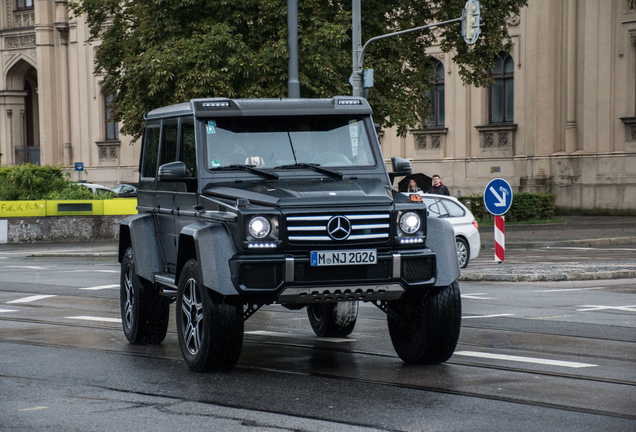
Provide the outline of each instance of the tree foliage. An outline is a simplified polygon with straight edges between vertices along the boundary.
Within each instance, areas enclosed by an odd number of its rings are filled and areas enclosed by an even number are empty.
[[[117,95],[111,106],[114,120],[123,122],[122,132],[139,138],[143,127],[143,113],[159,107],[201,97],[286,97],[288,75],[287,0],[75,0],[69,6],[74,15],[84,17],[90,29],[90,42],[101,41],[96,51],[95,72],[103,77],[103,92]],[[386,39],[372,44],[365,56],[364,68],[374,68],[375,83],[368,98],[377,119],[387,127],[395,125],[402,136],[412,127],[419,127],[428,110],[427,90],[431,89],[432,62],[425,52],[439,38],[443,52],[451,52],[465,83],[480,86],[487,84],[495,55],[510,48],[510,40],[504,19],[517,12],[528,0],[482,0],[482,35],[475,46],[467,47],[461,36],[460,23]],[[352,64],[351,29],[351,0],[298,0],[299,74],[301,97],[311,98],[350,94],[349,78]],[[465,0],[363,0],[362,5],[362,42],[375,36],[459,17]]]

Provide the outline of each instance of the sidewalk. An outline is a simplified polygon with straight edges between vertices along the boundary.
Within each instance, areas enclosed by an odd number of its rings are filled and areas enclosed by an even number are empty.
[[[561,216],[565,223],[546,225],[508,225],[505,230],[505,245],[507,250],[516,249],[535,249],[561,247],[615,247],[619,245],[630,250],[636,250],[636,216],[610,216],[606,217],[572,216]],[[635,254],[630,252],[625,260],[618,262],[609,261],[602,253],[593,261],[560,263],[547,266],[543,264],[513,264],[497,265],[493,262],[471,262],[467,268],[462,270],[460,280],[467,281],[553,281],[636,278],[636,259],[631,259]],[[0,256],[45,257],[111,257],[116,260],[118,248],[117,242],[94,242],[92,243],[37,243],[0,245]],[[479,228],[482,245],[480,257],[492,254],[494,247],[494,228],[490,226]]]

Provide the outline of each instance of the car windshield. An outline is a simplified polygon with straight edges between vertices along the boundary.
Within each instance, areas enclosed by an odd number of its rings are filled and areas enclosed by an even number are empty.
[[[286,167],[302,164],[313,164],[324,167],[373,166],[375,163],[370,142],[364,123],[363,117],[349,116],[279,116],[275,117],[251,117],[204,119],[207,155],[206,164],[208,170],[231,169],[236,165],[243,165],[267,169]]]

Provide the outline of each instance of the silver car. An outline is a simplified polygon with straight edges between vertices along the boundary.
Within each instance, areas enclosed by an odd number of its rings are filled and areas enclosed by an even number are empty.
[[[476,258],[479,254],[481,245],[478,224],[470,210],[463,205],[458,199],[450,196],[422,193],[418,193],[427,207],[430,216],[442,218],[449,222],[453,226],[455,234],[458,261],[460,268],[466,268],[470,260]]]

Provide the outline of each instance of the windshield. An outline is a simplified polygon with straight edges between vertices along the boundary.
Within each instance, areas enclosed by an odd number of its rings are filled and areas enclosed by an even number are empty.
[[[207,156],[207,169],[213,170],[234,165],[246,165],[259,168],[270,169],[287,165],[304,164],[314,164],[325,167],[372,166],[376,164],[371,149],[370,141],[361,116],[305,116],[291,117],[251,117],[204,119]]]

